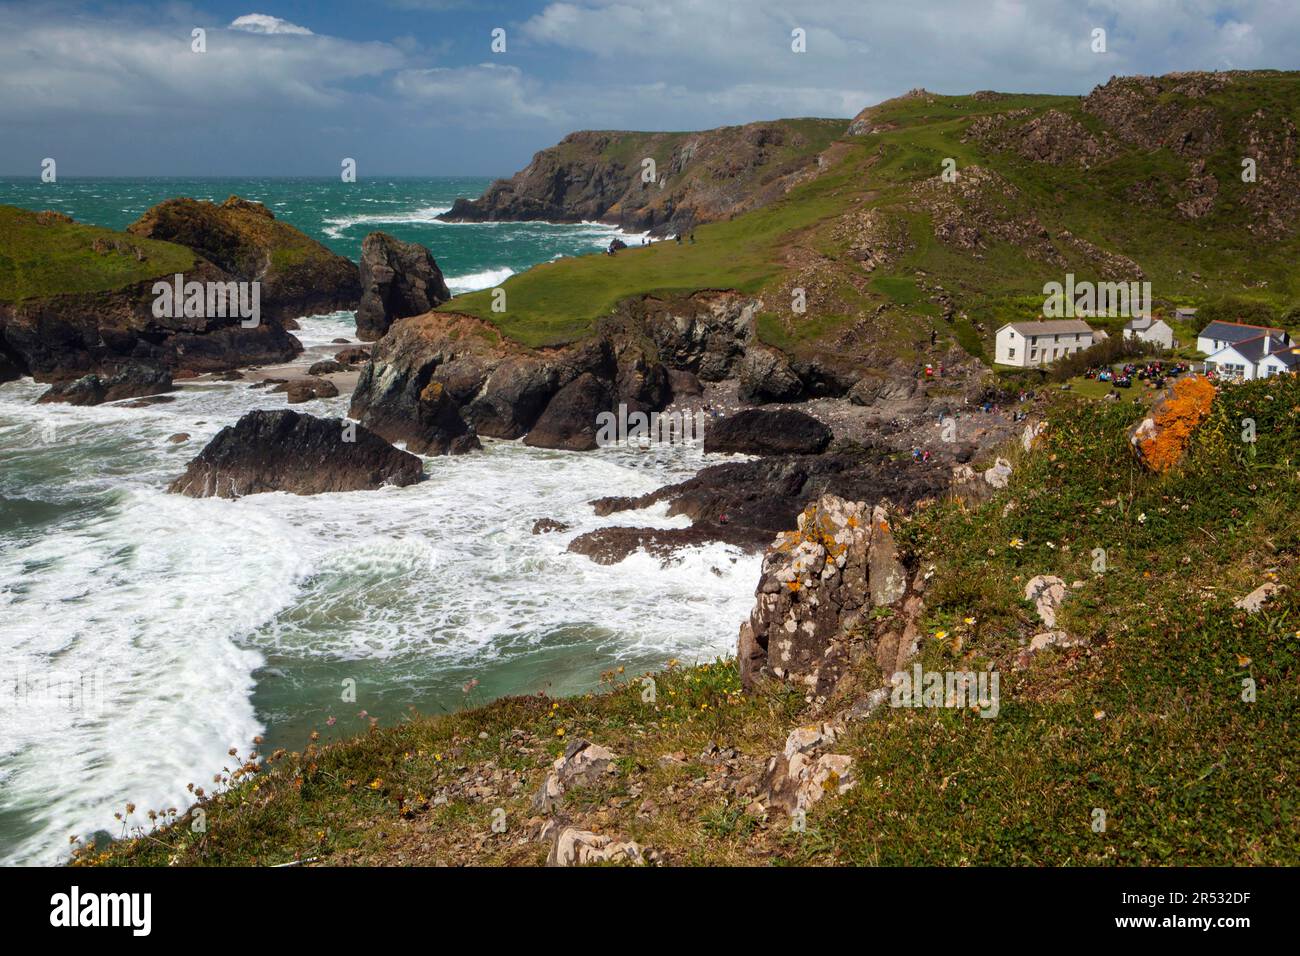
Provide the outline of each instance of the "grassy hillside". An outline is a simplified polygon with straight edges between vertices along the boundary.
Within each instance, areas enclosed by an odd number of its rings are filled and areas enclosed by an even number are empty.
[[[146,239],[100,227],[78,224],[59,214],[37,213],[9,206],[0,206],[0,301],[13,302],[59,294],[109,291],[152,278],[185,271],[196,261],[193,252],[172,243]]]
[[[205,800],[206,834],[193,833],[188,816],[155,835],[132,831],[147,814],[139,808],[122,824],[128,839],[83,853],[79,862],[113,865],[282,863],[539,864],[547,847],[529,838],[540,822],[528,805],[550,763],[575,736],[595,740],[619,754],[617,776],[566,797],[564,813],[575,825],[641,841],[675,864],[1300,864],[1300,818],[1295,797],[1300,761],[1300,522],[1294,510],[1300,473],[1300,380],[1289,378],[1233,387],[1220,394],[1182,465],[1160,477],[1141,470],[1126,444],[1132,407],[1058,397],[1039,447],[1015,453],[1011,487],[984,504],[938,503],[900,526],[900,541],[931,573],[922,660],[928,670],[995,668],[1001,676],[1000,714],[991,720],[966,710],[882,708],[851,727],[834,749],[853,756],[859,784],[842,797],[826,797],[809,813],[807,832],[794,832],[782,814],[751,816],[734,780],[758,772],[805,714],[802,696],[778,685],[742,695],[731,661],[657,672],[657,704],[645,704],[639,678],[610,672],[601,693],[571,699],[513,698],[445,717],[412,719],[327,745],[305,740],[301,753],[276,755],[267,771],[234,771],[231,790]],[[1038,573],[1056,573],[1073,586],[1058,623],[1088,646],[1038,652],[1023,670],[1015,665],[1026,638],[1042,629],[1022,596],[1025,580]],[[1233,602],[1267,580],[1286,588],[1253,615],[1234,608]],[[861,690],[881,683],[868,667],[856,675]],[[1240,440],[1244,418],[1254,419],[1257,442]],[[497,808],[506,812],[504,834],[490,826]],[[1246,679],[1254,681],[1255,700],[1243,700]],[[1105,812],[1105,831],[1094,830],[1097,809]]]
[[[506,313],[492,313],[490,291],[459,297],[448,307],[482,316],[531,345],[579,338],[622,297],[658,291],[729,287],[762,294],[767,310],[760,323],[764,338],[786,348],[914,355],[934,325],[944,337],[979,355],[1003,321],[1031,319],[1041,310],[1043,284],[1073,271],[1079,279],[1147,278],[1160,308],[1227,300],[1227,313],[1254,306],[1280,318],[1300,304],[1300,280],[1291,266],[1300,250],[1300,220],[1296,206],[1294,123],[1300,123],[1300,73],[1225,74],[1217,80],[1168,81],[1155,92],[1136,81],[1084,97],[981,94],[971,96],[909,95],[868,110],[872,132],[840,139],[823,154],[828,170],[762,210],[698,228],[695,246],[665,244],[549,264],[508,279]],[[1241,182],[1242,156],[1259,157],[1257,182]],[[805,289],[809,311],[796,315],[789,306],[793,289]],[[945,158],[956,161],[957,183],[939,179]],[[1148,124],[1149,137],[1125,124],[1130,113]],[[1208,211],[1195,210],[1198,191],[1210,193]]]

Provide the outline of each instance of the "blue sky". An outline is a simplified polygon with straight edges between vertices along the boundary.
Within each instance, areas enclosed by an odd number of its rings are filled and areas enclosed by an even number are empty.
[[[110,4],[0,0],[0,175],[37,175],[43,157],[57,158],[60,175],[336,175],[342,157],[357,158],[360,175],[505,175],[526,164],[533,152],[580,128],[689,129],[797,115],[843,116],[917,86],[951,94],[987,89],[1083,94],[1112,75],[1194,69],[1294,68],[1300,44],[1300,4],[1293,0],[809,0],[575,0],[497,3],[416,0],[326,3],[243,0],[239,2]],[[191,30],[206,29],[207,52],[191,51]],[[791,30],[806,30],[806,53],[791,51]],[[1107,30],[1105,54],[1091,50],[1095,28]],[[490,49],[495,28],[505,29],[506,51]]]

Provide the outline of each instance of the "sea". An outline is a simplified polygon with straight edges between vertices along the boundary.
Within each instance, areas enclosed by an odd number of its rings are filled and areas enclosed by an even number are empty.
[[[752,602],[761,559],[721,544],[683,550],[666,564],[641,553],[607,567],[565,550],[573,536],[629,517],[595,517],[588,502],[603,495],[637,495],[688,477],[713,460],[696,444],[572,453],[489,440],[480,454],[424,459],[426,480],[408,488],[306,496],[273,493],[228,500],[170,496],[164,489],[211,437],[251,409],[283,407],[285,398],[242,382],[183,382],[174,402],[146,407],[36,405],[45,386],[26,379],[0,386],[0,864],[53,864],[67,858],[71,840],[122,832],[116,813],[187,807],[190,784],[205,788],[236,752],[303,749],[314,731],[327,741],[419,715],[447,713],[517,694],[568,695],[599,691],[602,674],[621,666],[628,673],[729,655]],[[459,196],[477,197],[487,178],[394,178],[345,183],[320,179],[0,179],[0,203],[65,212],[79,221],[121,229],[163,199],[182,196],[221,201],[232,194],[264,203],[280,218],[356,261],[364,235],[377,229],[430,248],[454,294],[497,285],[510,275],[559,257],[598,254],[614,236],[638,240],[602,223],[445,224],[435,218]],[[303,366],[356,340],[353,312],[300,317]],[[633,517],[638,526],[682,527],[661,505]],[[301,407],[319,416],[347,415],[347,395]],[[563,533],[532,534],[533,523],[544,516],[569,525]]]

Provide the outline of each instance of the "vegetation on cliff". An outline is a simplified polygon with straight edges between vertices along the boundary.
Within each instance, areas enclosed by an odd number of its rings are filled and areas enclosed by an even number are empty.
[[[263,770],[232,758],[227,792],[203,798],[206,832],[194,832],[191,813],[153,834],[131,830],[146,814],[138,810],[123,824],[127,839],[80,853],[78,862],[114,865],[323,863],[542,864],[548,852],[531,798],[568,741],[585,737],[615,751],[615,772],[565,796],[561,816],[575,826],[634,839],[674,864],[1300,864],[1300,822],[1294,796],[1300,765],[1300,524],[1294,506],[1300,474],[1300,380],[1289,377],[1224,388],[1195,432],[1185,459],[1163,475],[1146,470],[1129,445],[1132,407],[1058,397],[1031,452],[1017,447],[1010,487],[977,505],[956,497],[923,509],[896,527],[900,543],[929,578],[920,662],[926,670],[998,671],[1001,707],[991,720],[964,709],[882,707],[851,723],[835,749],[853,757],[854,787],[819,801],[800,830],[782,812],[757,813],[745,791],[808,711],[802,695],[779,683],[742,694],[733,661],[656,672],[653,703],[643,677],[605,674],[604,691],[573,699],[511,698],[458,713],[365,729],[358,737],[275,756]],[[1027,639],[1042,627],[1023,592],[1027,579],[1054,574],[1070,585],[1055,624],[1075,637],[1071,645],[1028,652]],[[881,685],[887,677],[865,663],[853,682],[859,690]],[[1263,583],[1272,594],[1251,612],[1237,603]]]
[[[1290,266],[1300,248],[1300,187],[1295,170],[1300,74],[1263,71],[1115,79],[1086,97],[992,94],[946,96],[918,91],[863,111],[863,123],[823,150],[816,173],[756,211],[696,228],[696,243],[631,247],[615,256],[560,260],[506,280],[506,312],[493,312],[491,291],[459,297],[448,307],[482,316],[530,345],[582,338],[621,298],[668,291],[727,287],[762,294],[766,311],[760,323],[763,339],[793,352],[822,351],[870,358],[919,356],[931,331],[982,356],[997,325],[1038,315],[1044,284],[1072,271],[1081,280],[1150,281],[1158,306],[1225,303],[1226,311],[1259,310],[1276,320],[1300,304],[1300,283]],[[1245,158],[1254,160],[1255,181],[1242,179]],[[957,179],[940,178],[950,158]],[[1123,318],[1096,322],[1117,331]],[[800,288],[806,311],[793,308]],[[1184,340],[1195,330],[1175,326]]]

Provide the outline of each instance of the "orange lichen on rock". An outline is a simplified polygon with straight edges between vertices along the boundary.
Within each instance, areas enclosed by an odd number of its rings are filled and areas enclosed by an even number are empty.
[[[1205,378],[1195,377],[1178,381],[1170,394],[1155,405],[1150,417],[1142,422],[1134,431],[1133,440],[1144,463],[1152,470],[1158,473],[1167,472],[1182,459],[1189,445],[1193,432],[1209,413],[1216,393],[1214,385]]]

